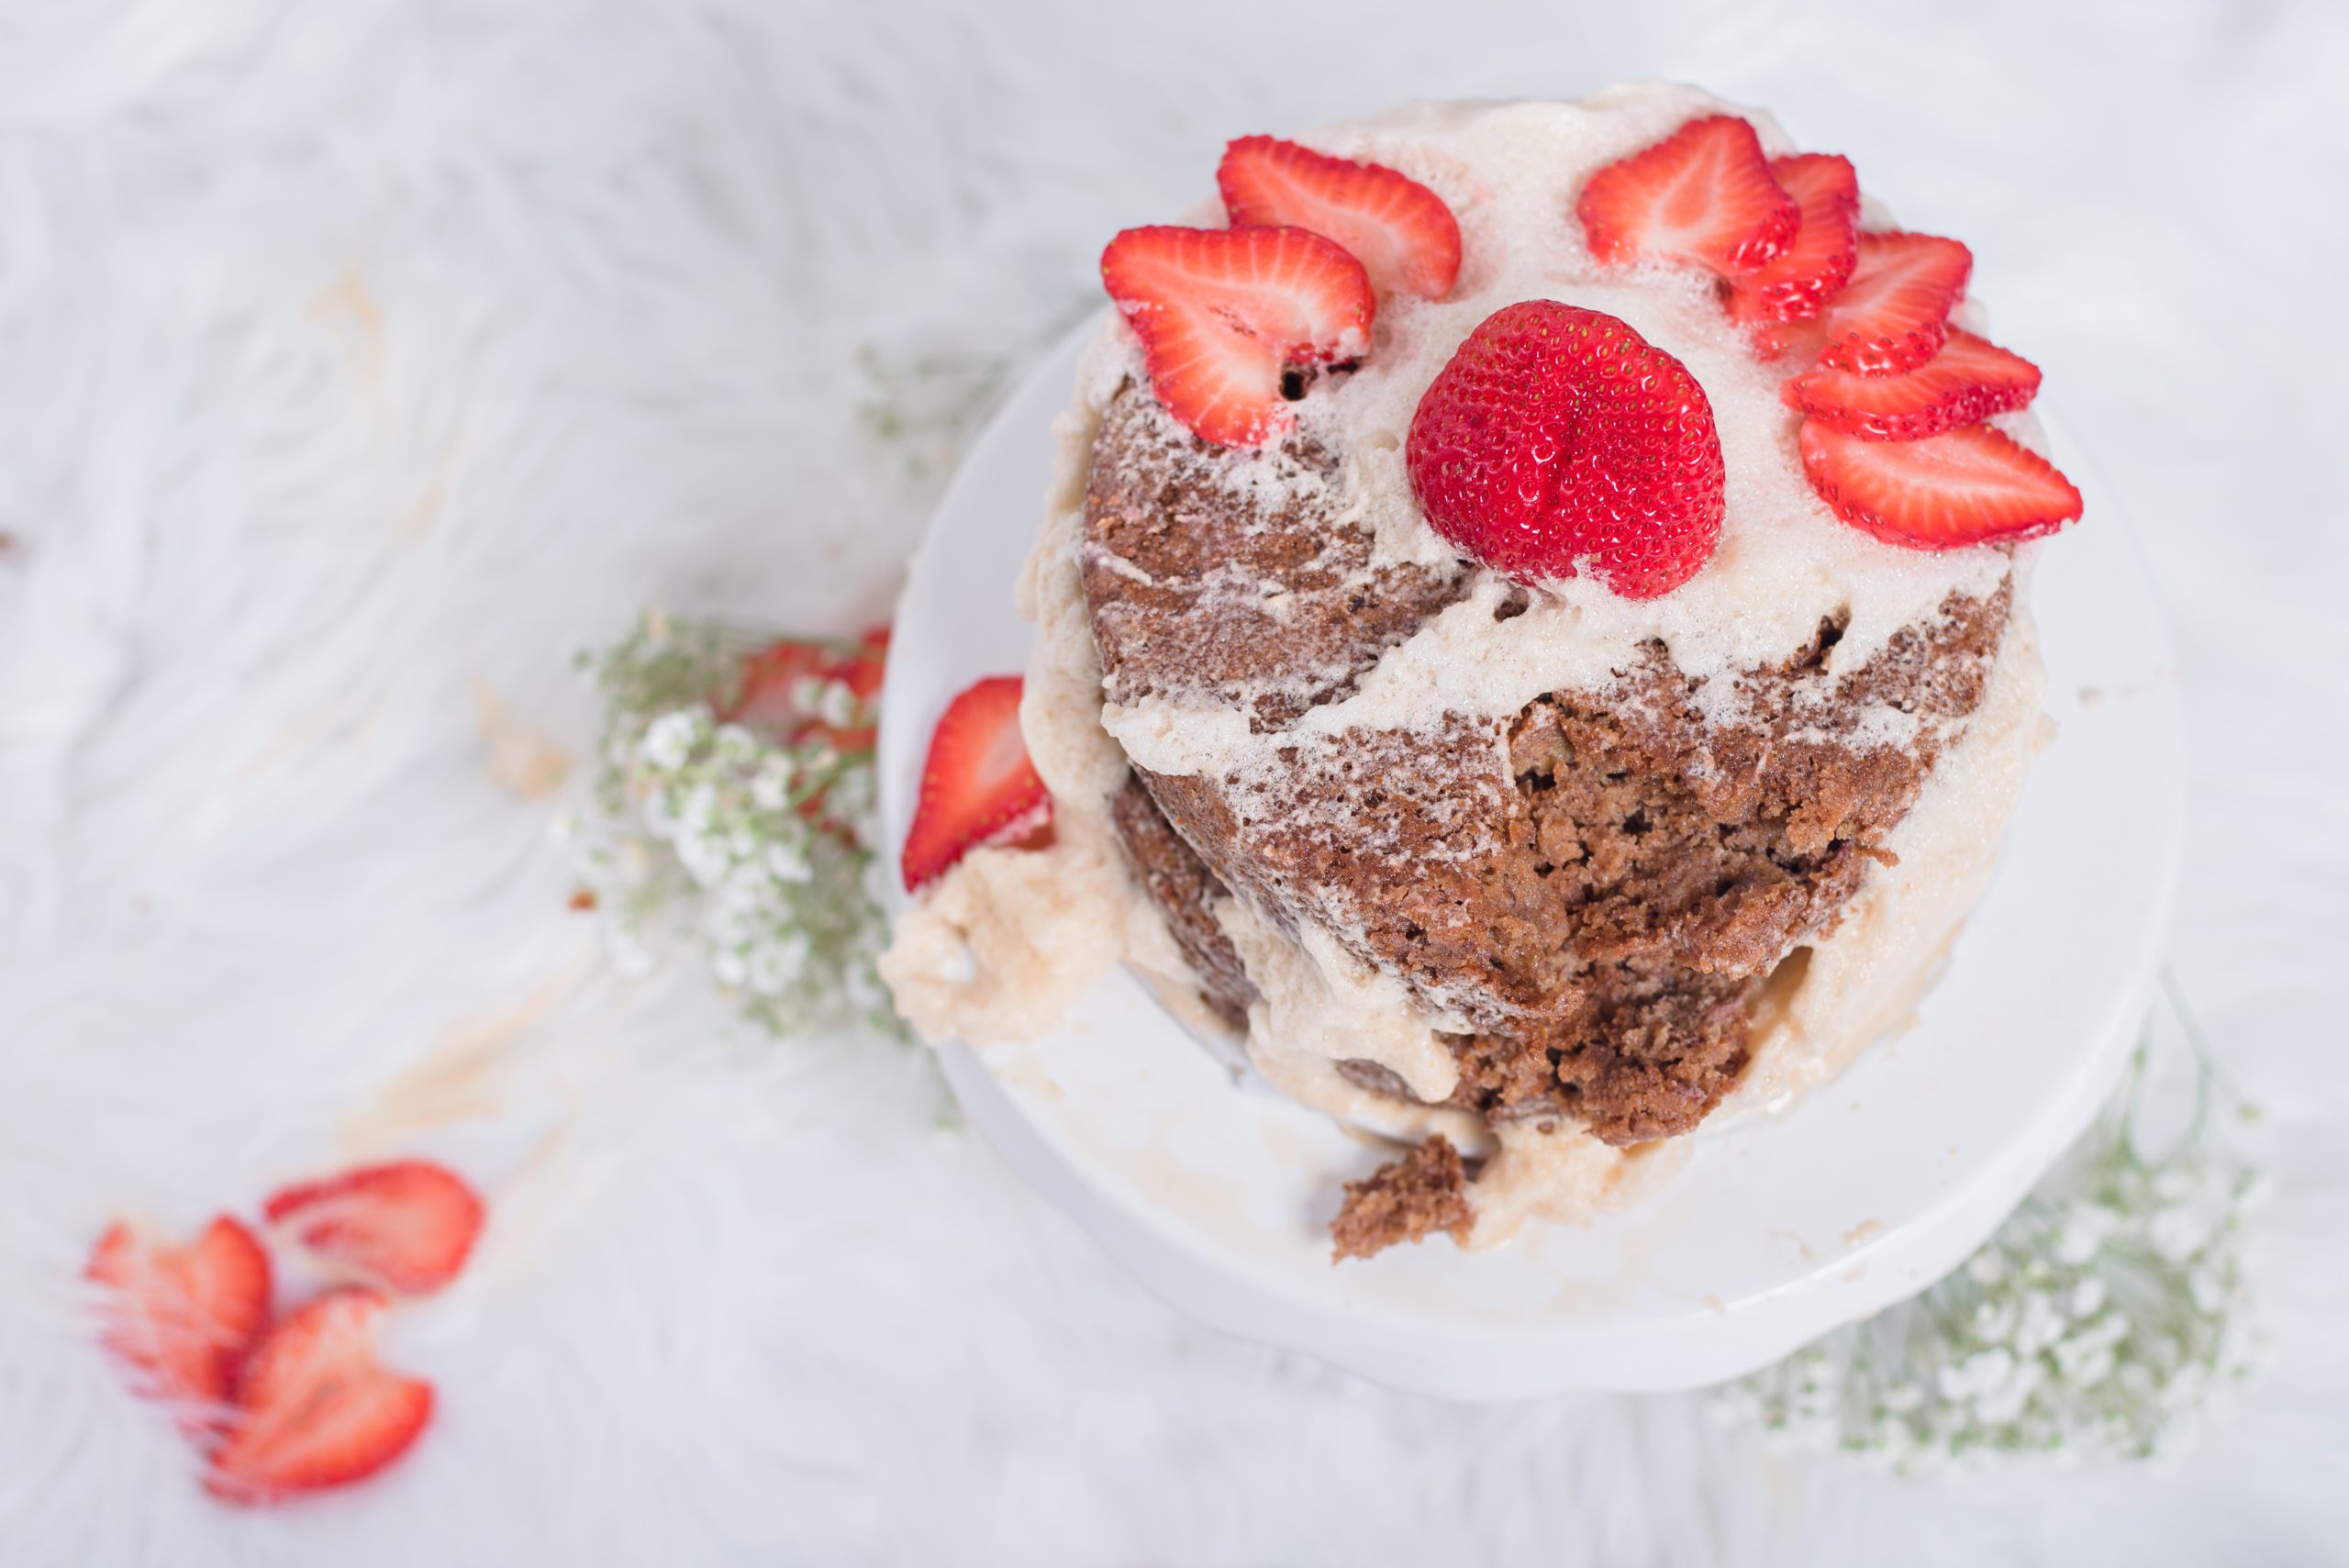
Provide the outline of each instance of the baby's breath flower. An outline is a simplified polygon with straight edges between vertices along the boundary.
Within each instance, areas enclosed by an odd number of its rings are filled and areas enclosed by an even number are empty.
[[[707,716],[697,704],[693,707],[662,714],[646,728],[640,751],[646,766],[655,773],[674,773],[683,766],[698,741],[700,729]]]
[[[874,966],[886,938],[873,840],[873,758],[869,748],[843,751],[876,717],[845,680],[805,677],[795,694],[801,712],[830,728],[796,744],[728,718],[759,639],[714,625],[649,615],[626,639],[590,663],[606,701],[605,770],[593,784],[591,808],[564,814],[585,890],[607,915],[615,965],[632,974],[650,971],[664,950],[681,941],[698,949],[718,984],[738,993],[747,1014],[778,1033],[855,1018],[898,1033],[899,1028]]]
[[[2243,1222],[2267,1184],[2222,1153],[2210,1133],[2210,1102],[2215,1082],[2207,1054],[2174,997],[2174,1014],[2198,1058],[2196,1112],[2187,1134],[2165,1155],[2151,1158],[2140,1148],[2133,1126],[2146,1095],[2146,1049],[2114,1106],[2069,1162],[1966,1264],[1915,1301],[1837,1333],[1722,1392],[1723,1411],[1758,1420],[1771,1444],[1793,1452],[1833,1446],[1908,1470],[1994,1452],[2137,1458],[2172,1451],[2215,1390],[2243,1373],[2254,1351],[2240,1259]]]

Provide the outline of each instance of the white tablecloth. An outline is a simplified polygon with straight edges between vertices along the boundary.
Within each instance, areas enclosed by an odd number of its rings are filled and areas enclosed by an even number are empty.
[[[2328,993],[2349,928],[2349,496],[2341,479],[2349,11],[2334,5],[1413,5],[780,4],[722,0],[497,6],[419,0],[16,0],[0,10],[0,1562],[14,1564],[782,1562],[2304,1563],[2343,1561],[2349,1514],[2349,1049]],[[769,1042],[737,1028],[693,975],[628,985],[608,975],[546,828],[548,787],[590,740],[592,707],[568,661],[652,599],[803,627],[852,627],[882,611],[937,478],[930,438],[874,440],[857,406],[923,355],[1014,350],[1085,299],[1103,238],[1199,197],[1226,136],[1292,129],[1411,95],[1565,95],[1641,74],[1687,78],[1772,109],[1805,145],[1845,151],[1903,218],[1972,244],[1978,291],[2122,498],[2173,617],[2194,735],[2193,819],[2174,966],[2241,1087],[2267,1110],[2254,1142],[2281,1183],[2258,1259],[2273,1362],[2170,1471],[2026,1468],[1923,1484],[1763,1456],[1681,1398],[1461,1410],[1397,1396],[1177,1322],[951,1127],[919,1054],[864,1039]],[[266,1515],[232,1514],[195,1491],[188,1452],[92,1349],[75,1273],[106,1216],[135,1209],[183,1227],[339,1160],[415,1151],[459,1162],[490,1190],[495,1224],[465,1283],[399,1319],[385,1354],[437,1381],[441,1410],[415,1455],[369,1486]]]

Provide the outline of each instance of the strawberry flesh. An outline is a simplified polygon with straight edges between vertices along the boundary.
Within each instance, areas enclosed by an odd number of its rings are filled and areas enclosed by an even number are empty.
[[[328,1179],[289,1187],[270,1197],[265,1209],[269,1220],[328,1269],[396,1295],[423,1295],[441,1288],[459,1273],[484,1226],[484,1204],[472,1188],[453,1173],[427,1161],[406,1161],[357,1169]]]
[[[938,722],[925,762],[915,816],[900,861],[904,884],[909,892],[925,886],[977,847],[1022,843],[1049,828],[1052,801],[1027,752],[1018,717],[1023,682],[1017,675],[985,678],[955,697]]]
[[[881,689],[890,629],[883,626],[864,632],[853,644],[783,639],[749,655],[742,663],[739,694],[720,715],[727,721],[740,724],[771,740],[796,745],[820,739],[845,754],[872,750],[877,735],[872,724],[832,725],[805,702],[807,683],[839,683],[846,686],[862,709],[867,708]]]
[[[2024,407],[2035,397],[2042,373],[2032,363],[1973,334],[1952,328],[1942,351],[1924,363],[1898,375],[1866,376],[1822,365],[1784,384],[1785,401],[1810,417],[1853,434],[1877,440],[1902,441],[1922,439],[1978,422],[1991,415]]]
[[[788,740],[813,717],[801,700],[802,682],[818,678],[829,654],[822,643],[785,639],[761,649],[743,659],[739,695],[719,713],[724,721],[740,724],[771,740]]]
[[[1987,425],[1976,425],[1913,441],[1870,440],[1814,419],[1804,422],[1799,439],[1803,465],[1814,489],[1842,519],[1886,542],[1915,549],[1940,550],[2033,538],[2054,532],[2082,515],[2080,492],[2047,461]]]
[[[1946,339],[1948,316],[1964,293],[1972,264],[1971,253],[1961,242],[1935,236],[1903,232],[1862,233],[1852,279],[1826,312],[1828,337],[1820,356],[1822,364],[1865,375],[1896,374],[1914,368],[1938,354]]]
[[[257,1345],[238,1379],[236,1406],[226,1438],[212,1457],[206,1487],[227,1501],[264,1504],[295,1493],[356,1482],[387,1465],[414,1443],[429,1418],[434,1398],[431,1385],[388,1371],[376,1359],[373,1342],[388,1302],[373,1292],[348,1287],[319,1296],[285,1318]]]
[[[1847,159],[1829,154],[1799,154],[1771,160],[1768,170],[1798,205],[1801,217],[1794,239],[1784,251],[1750,275],[1723,283],[1726,306],[1732,319],[1749,325],[1800,321],[1816,317],[1850,280],[1857,256],[1856,220],[1859,195],[1855,173]]]
[[[102,1339],[106,1347],[137,1372],[141,1392],[187,1407],[187,1425],[200,1430],[228,1398],[235,1368],[268,1318],[272,1273],[267,1255],[250,1229],[231,1218],[217,1217],[196,1240],[183,1246],[163,1245],[123,1222],[110,1226],[93,1251],[85,1275],[109,1292],[101,1307]]]
[[[1339,244],[1299,227],[1205,229],[1156,226],[1122,231],[1108,246],[1100,261],[1105,285],[1143,345],[1147,371],[1159,401],[1175,419],[1206,441],[1245,448],[1285,436],[1296,423],[1282,384],[1289,367],[1322,365],[1360,358],[1368,349],[1375,300],[1364,264]]]
[[[1740,117],[1716,115],[1688,122],[1665,139],[1596,172],[1586,183],[1575,207],[1594,257],[1609,265],[1646,261],[1700,266],[1730,278],[1756,272],[1782,253],[1795,239],[1802,216],[1795,200],[1774,178],[1752,125]]]
[[[1697,573],[1717,543],[1724,508],[1724,467],[1709,403],[1687,368],[1614,317],[1553,301],[1534,300],[1506,306],[1481,324],[1431,383],[1415,411],[1405,452],[1413,487],[1432,527],[1469,554],[1520,580],[1559,579],[1588,572],[1622,597],[1648,598],[1668,592]]]
[[[1388,167],[1324,154],[1293,142],[1264,136],[1250,136],[1229,143],[1217,173],[1219,188],[1230,223],[1236,226],[1294,226],[1330,239],[1361,261],[1375,288],[1440,299],[1452,289],[1461,265],[1462,245],[1459,227],[1450,208],[1431,190]]]

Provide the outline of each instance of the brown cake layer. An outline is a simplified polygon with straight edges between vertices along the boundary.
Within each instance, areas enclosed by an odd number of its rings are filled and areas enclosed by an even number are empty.
[[[1334,1261],[1368,1257],[1392,1245],[1418,1240],[1440,1229],[1463,1240],[1474,1217],[1467,1197],[1467,1176],[1463,1159],[1448,1140],[1434,1134],[1406,1154],[1384,1165],[1364,1180],[1346,1184],[1344,1203],[1331,1225]]]
[[[1741,677],[1738,723],[1709,721],[1664,647],[1651,643],[1606,692],[1556,692],[1504,721],[1454,714],[1434,733],[1374,730],[1295,737],[1276,782],[1135,773],[1159,813],[1121,801],[1119,828],[1211,997],[1230,1010],[1246,982],[1206,908],[1208,895],[1232,888],[1289,924],[1318,920],[1364,961],[1397,974],[1424,1004],[1465,1024],[1451,1041],[1463,1074],[1453,1103],[1496,1118],[1566,1116],[1621,1145],[1694,1128],[1743,1072],[1750,999],[1778,963],[1829,929],[1980,696],[2007,621],[2010,585],[1985,599],[1954,597],[1855,671],[1837,672],[1829,655],[1842,629],[1831,621],[1795,657]],[[1277,734],[1310,707],[1343,697],[1377,658],[1466,592],[1468,573],[1398,568],[1368,574],[1369,537],[1335,519],[1329,454],[1301,444],[1271,459],[1289,479],[1274,507],[1214,482],[1218,466],[1243,460],[1183,435],[1131,384],[1112,404],[1095,444],[1087,496],[1085,587],[1112,701],[1157,695],[1250,706],[1253,728]],[[1914,737],[1872,739],[1860,716],[1888,708],[1914,717]],[[1355,1081],[1399,1095],[1392,1075],[1361,1063]]]
[[[1112,817],[1131,865],[1166,921],[1172,936],[1197,976],[1201,1001],[1235,1029],[1244,1029],[1247,1008],[1258,996],[1239,956],[1213,914],[1214,903],[1228,895],[1222,884],[1166,820],[1156,803],[1138,779],[1130,776],[1113,803]]]
[[[1331,454],[1299,441],[1272,455],[1300,497],[1269,513],[1240,508],[1214,474],[1232,456],[1170,426],[1146,393],[1128,387],[1104,416],[1087,492],[1084,584],[1110,700],[1126,705],[1164,692],[1207,693],[1235,703],[1265,683],[1286,688],[1252,702],[1259,727],[1278,728],[1311,706],[1348,693],[1361,673],[1463,592],[1467,573],[1400,567],[1364,575],[1373,543],[1366,530],[1330,523],[1328,506],[1316,498],[1338,475]]]

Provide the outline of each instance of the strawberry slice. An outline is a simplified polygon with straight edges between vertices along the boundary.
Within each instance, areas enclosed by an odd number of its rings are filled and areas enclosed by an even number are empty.
[[[1895,375],[1866,376],[1821,365],[1784,384],[1785,401],[1812,418],[1869,439],[1900,441],[1919,439],[1976,423],[1991,415],[2025,406],[2032,400],[2041,383],[2041,372],[2031,362],[1973,334],[1953,328],[1941,352],[1913,370]]]
[[[1296,143],[1265,136],[1250,136],[1230,142],[1217,172],[1218,185],[1231,225],[1297,226],[1327,238],[1357,257],[1378,291],[1404,290],[1431,299],[1442,298],[1455,282],[1463,254],[1459,227],[1450,208],[1431,190],[1388,167],[1324,154]]]
[[[770,739],[796,745],[818,737],[844,753],[870,751],[876,732],[871,724],[835,725],[816,712],[807,702],[807,683],[837,682],[846,686],[862,709],[867,708],[881,689],[890,629],[885,626],[866,631],[852,644],[785,639],[759,650],[743,660],[739,695],[719,714],[723,720],[742,725]]]
[[[1732,319],[1750,326],[1815,318],[1851,278],[1857,254],[1856,219],[1860,196],[1855,173],[1849,161],[1838,155],[1801,154],[1774,159],[1768,165],[1771,174],[1798,205],[1801,219],[1793,240],[1785,250],[1752,274],[1723,284],[1726,307]]]
[[[774,740],[789,740],[811,717],[801,699],[803,682],[818,677],[830,654],[821,642],[784,639],[753,652],[742,661],[740,695],[719,713],[722,720],[741,725]]]
[[[1917,440],[1894,442],[1866,439],[1812,418],[1800,428],[1800,448],[1804,467],[1815,491],[1845,520],[1887,542],[1916,549],[1943,550],[1995,541],[2024,539],[2054,532],[2082,515],[2082,496],[2065,476],[2045,460],[1987,425],[1976,425]]]
[[[292,1494],[352,1483],[383,1468],[412,1445],[430,1418],[434,1396],[430,1384],[387,1371],[374,1354],[376,1330],[389,1305],[379,1294],[354,1287],[320,1295],[284,1320],[258,1344],[238,1379],[236,1407],[228,1436],[213,1455],[206,1487],[224,1499],[247,1504],[270,1503]]]
[[[1375,302],[1364,266],[1339,244],[1301,228],[1277,227],[1202,229],[1159,226],[1124,230],[1104,250],[1101,266],[1105,285],[1144,345],[1147,368],[1159,400],[1176,419],[1205,440],[1226,446],[1253,446],[1286,434],[1296,424],[1283,387],[1290,368],[1357,360],[1368,348]]]
[[[264,1208],[269,1220],[325,1267],[394,1294],[420,1295],[438,1290],[456,1276],[471,1251],[484,1223],[482,1201],[464,1181],[441,1166],[422,1161],[406,1161],[357,1169],[326,1180],[287,1187],[271,1197]]]
[[[1827,312],[1828,339],[1820,356],[1823,364],[1861,374],[1892,374],[1914,368],[1939,352],[1946,338],[1948,315],[1962,295],[1973,263],[1969,250],[1958,241],[1929,235],[1895,231],[1859,235],[1856,265],[1843,292],[1833,300]]]
[[[1023,681],[1018,676],[997,676],[980,681],[952,699],[935,729],[924,766],[915,816],[902,855],[903,882],[909,892],[922,888],[975,848],[1032,840],[1050,827],[1052,801],[1028,754],[1018,719]]]
[[[193,1243],[170,1246],[118,1221],[104,1233],[87,1263],[86,1277],[112,1292],[102,1307],[102,1340],[107,1348],[138,1372],[140,1392],[190,1407],[184,1421],[193,1430],[202,1430],[212,1418],[203,1407],[219,1407],[228,1398],[235,1368],[268,1316],[272,1273],[267,1255],[250,1230],[231,1218],[217,1217]]]
[[[867,630],[847,652],[827,663],[819,673],[821,678],[845,685],[862,712],[869,714],[883,684],[890,630],[886,626]],[[835,750],[847,753],[872,750],[877,740],[877,727],[869,723],[838,727],[819,716],[814,728]]]
[[[1665,139],[1596,172],[1586,183],[1575,207],[1593,255],[1604,263],[1620,264],[1643,260],[1702,266],[1727,277],[1754,272],[1783,252],[1795,239],[1802,217],[1796,201],[1774,178],[1752,125],[1736,117],[1716,115],[1690,121]]]

